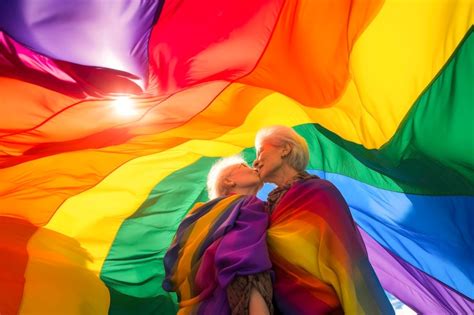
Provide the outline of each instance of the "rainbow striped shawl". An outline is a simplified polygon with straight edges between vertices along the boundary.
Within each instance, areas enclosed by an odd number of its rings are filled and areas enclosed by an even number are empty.
[[[265,271],[271,269],[271,264],[266,243],[266,232],[268,225],[268,215],[264,210],[264,203],[253,196],[234,195],[229,197],[219,198],[206,203],[196,205],[182,222],[170,247],[164,258],[166,276],[162,287],[168,291],[175,291],[178,295],[180,314],[230,314],[225,288],[236,275],[247,275]]]
[[[274,290],[277,307],[285,314],[320,314],[344,312],[346,314],[393,314],[393,310],[368,260],[366,251],[359,233],[350,214],[348,207],[339,191],[330,182],[316,178],[297,182],[285,193],[276,206],[270,218],[267,240],[276,280]]]

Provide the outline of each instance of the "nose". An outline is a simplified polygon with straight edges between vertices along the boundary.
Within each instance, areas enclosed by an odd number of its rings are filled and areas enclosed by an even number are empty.
[[[253,162],[253,166],[255,169],[259,169],[260,165],[260,161],[257,159]]]

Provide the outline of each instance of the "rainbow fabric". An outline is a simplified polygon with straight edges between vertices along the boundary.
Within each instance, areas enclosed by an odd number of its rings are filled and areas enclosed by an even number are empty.
[[[179,301],[179,314],[230,314],[226,289],[236,275],[250,275],[269,271],[272,265],[269,257],[266,238],[269,220],[269,216],[265,211],[264,203],[255,196],[242,196],[234,195],[229,197],[216,199],[202,205],[198,204],[183,221],[178,228],[177,233],[164,259],[166,275],[163,287],[168,291],[177,293]]]
[[[383,287],[419,313],[472,313],[474,293],[474,138],[473,134],[474,6],[472,0],[288,1],[279,0],[201,1],[190,0],[144,1],[121,0],[114,1],[0,0],[0,314],[173,314],[177,298],[160,288],[164,277],[163,257],[182,218],[197,201],[206,201],[205,177],[215,159],[244,151],[248,160],[254,159],[253,141],[258,128],[278,124],[294,127],[310,143],[311,155],[309,170],[332,182],[342,192],[361,231],[371,262]],[[124,107],[117,95],[128,95],[133,107]]]
[[[393,310],[369,262],[364,244],[355,224],[350,215],[348,207],[339,191],[328,181],[317,178],[296,182],[281,198],[273,210],[267,235],[272,266],[275,273],[275,301],[282,314],[393,314]]]

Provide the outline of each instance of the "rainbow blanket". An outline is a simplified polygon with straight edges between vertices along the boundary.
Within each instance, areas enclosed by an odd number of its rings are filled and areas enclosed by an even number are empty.
[[[343,312],[347,314],[392,314],[393,310],[368,260],[366,251],[359,233],[353,220],[350,215],[348,207],[339,191],[328,181],[317,178],[295,183],[283,196],[272,213],[268,233],[268,244],[275,275],[275,295],[278,308],[285,314],[321,314]]]
[[[168,291],[175,291],[178,295],[180,309],[179,314],[230,314],[225,288],[236,275],[247,275],[262,272],[271,268],[266,241],[266,232],[268,225],[268,216],[264,210],[263,202],[253,196],[246,196],[234,195],[229,197],[216,199],[204,204],[197,204],[180,225],[172,244],[164,258],[166,276],[162,287]]]

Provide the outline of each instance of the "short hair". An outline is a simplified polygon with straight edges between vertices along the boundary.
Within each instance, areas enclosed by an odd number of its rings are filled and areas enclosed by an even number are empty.
[[[207,181],[207,188],[209,199],[212,199],[226,195],[228,193],[224,183],[225,176],[227,175],[228,171],[231,166],[243,164],[247,164],[241,155],[235,155],[229,157],[223,158],[217,161],[211,168],[208,174]]]
[[[288,143],[292,148],[290,153],[288,154],[287,159],[288,164],[296,170],[296,171],[301,172],[305,170],[309,162],[309,152],[308,145],[305,139],[297,133],[292,128],[285,126],[277,125],[260,129],[257,133],[255,141],[255,146],[257,150],[265,143],[268,143],[279,148]]]

